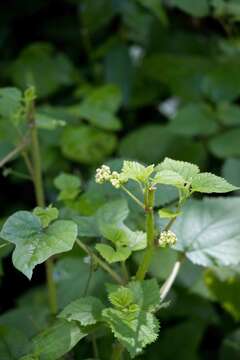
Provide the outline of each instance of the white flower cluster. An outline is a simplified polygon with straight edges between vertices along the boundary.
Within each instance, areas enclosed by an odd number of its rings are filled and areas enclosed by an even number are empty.
[[[159,246],[163,247],[172,246],[176,244],[177,240],[177,238],[175,234],[170,230],[166,231],[161,232],[160,237],[158,242]]]
[[[101,167],[96,170],[96,172],[95,179],[96,183],[103,184],[105,182],[109,181],[111,177],[111,171],[109,167],[105,165],[102,165]]]
[[[96,172],[95,179],[96,183],[102,184],[109,181],[112,185],[114,187],[118,189],[121,185],[123,183],[122,179],[121,174],[115,171],[111,172],[110,168],[108,166],[104,165],[101,166],[101,167],[96,170]]]

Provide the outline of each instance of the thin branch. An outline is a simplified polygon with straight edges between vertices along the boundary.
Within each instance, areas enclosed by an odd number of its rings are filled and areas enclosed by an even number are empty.
[[[110,266],[101,259],[93,252],[90,250],[88,246],[83,243],[80,239],[76,239],[76,242],[81,249],[86,253],[93,258],[98,265],[107,272],[108,272],[111,277],[118,283],[122,285],[124,284],[124,282],[120,276],[112,269],[111,270]]]
[[[136,202],[141,208],[145,209],[145,207],[143,203],[133,194],[128,190],[125,186],[121,185],[121,189],[122,189]]]
[[[7,162],[11,161],[15,156],[22,152],[23,149],[28,145],[29,141],[30,140],[26,137],[27,138],[23,139],[23,142],[22,142],[18,145],[11,151],[2,159],[0,161],[0,168],[4,166]]]
[[[179,272],[181,265],[183,261],[184,257],[180,257],[175,263],[170,274],[162,286],[160,290],[160,294],[161,302],[164,301],[164,300],[168,294]]]

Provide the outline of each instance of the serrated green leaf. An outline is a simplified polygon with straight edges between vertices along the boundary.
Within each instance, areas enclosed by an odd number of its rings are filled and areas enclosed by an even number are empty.
[[[33,210],[33,214],[37,216],[40,220],[43,227],[43,228],[48,227],[49,224],[58,218],[59,213],[58,209],[49,205],[47,208],[37,207]]]
[[[200,172],[198,166],[187,162],[175,160],[169,158],[165,158],[163,162],[161,163],[156,167],[156,171],[171,171],[176,173],[182,177],[186,182],[191,182],[192,178],[197,174]]]
[[[131,250],[127,247],[120,247],[115,250],[110,246],[106,244],[97,244],[95,247],[102,257],[109,263],[121,262],[126,260],[131,254]]]
[[[104,308],[104,306],[99,299],[96,298],[91,296],[86,297],[82,298],[76,300],[65,307],[63,311],[57,316],[68,321],[76,321],[80,323],[80,325],[85,326],[96,324],[99,321],[101,321],[101,313]]]
[[[116,146],[117,140],[115,135],[93,127],[87,125],[71,126],[69,125],[64,129],[61,140],[61,148],[64,155],[67,158],[74,161],[85,164],[95,164],[103,161],[105,157],[109,156],[112,152]]]
[[[174,186],[178,188],[184,188],[184,184],[186,183],[185,179],[178,173],[174,171],[170,170],[160,170],[162,171],[158,171],[153,179],[153,184],[161,184],[170,185]]]
[[[71,200],[75,198],[79,194],[80,190],[81,182],[79,177],[74,175],[65,173],[61,173],[61,174],[57,176],[54,180],[54,184],[56,188],[60,191],[60,193],[58,197],[59,200]]]
[[[78,342],[88,334],[86,330],[82,328],[74,321],[69,322],[65,320],[59,319],[56,323],[34,338],[33,342],[34,342],[35,353],[40,356],[41,359],[48,360],[57,360],[65,354],[69,352]]]
[[[230,198],[221,198],[211,199],[207,198],[201,201],[194,200],[189,202],[183,209],[183,213],[181,217],[177,219],[173,229],[177,236],[178,240],[176,246],[176,250],[184,252],[189,259],[194,263],[204,266],[212,266],[217,264],[226,266],[240,264],[240,226],[239,217],[240,199],[236,197]]]
[[[19,211],[10,216],[3,226],[0,236],[5,240],[15,244],[16,246],[13,255],[13,263],[15,267],[26,275],[30,280],[35,266],[43,262],[51,256],[55,254],[68,251],[72,249],[75,240],[77,236],[77,226],[74,222],[66,220],[57,220],[48,227],[44,229],[39,218],[33,214],[27,211]]]
[[[134,303],[138,304],[141,309],[145,311],[155,311],[158,307],[160,304],[160,293],[158,284],[155,278],[150,280],[146,280],[141,282],[137,281],[133,281],[129,283],[128,287],[130,288],[133,293],[134,297]]]
[[[232,185],[222,178],[210,173],[201,173],[196,175],[193,179],[191,183],[192,187],[192,192],[213,193],[224,193],[232,191],[239,189],[238,188]]]
[[[105,85],[93,90],[85,100],[78,106],[74,106],[72,109],[75,115],[82,117],[86,119],[91,123],[96,126],[103,129],[112,130],[119,130],[121,127],[121,123],[119,119],[115,115],[115,114],[119,107],[122,99],[120,91],[118,87],[114,85]]]
[[[134,300],[133,292],[129,289],[126,287],[122,287],[124,286],[120,287],[115,291],[111,292],[109,295],[109,300],[113,306],[117,307],[118,308],[123,309],[133,304]]]
[[[150,313],[141,312],[125,313],[121,311],[109,308],[103,311],[103,317],[110,327],[114,335],[123,346],[129,351],[131,358],[133,358],[137,355],[141,353],[143,348],[147,345],[153,342],[157,339],[159,328],[159,324],[157,319]]]
[[[121,173],[126,180],[131,179],[139,182],[146,183],[150,176],[154,170],[154,165],[151,165],[146,167],[143,165],[137,162],[129,161],[124,161],[123,166]]]

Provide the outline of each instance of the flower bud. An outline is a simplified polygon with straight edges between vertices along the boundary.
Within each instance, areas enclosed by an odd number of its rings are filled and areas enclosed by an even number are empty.
[[[170,230],[166,231],[161,232],[160,237],[158,242],[159,246],[163,247],[172,246],[176,244],[177,240],[177,238],[175,234]]]

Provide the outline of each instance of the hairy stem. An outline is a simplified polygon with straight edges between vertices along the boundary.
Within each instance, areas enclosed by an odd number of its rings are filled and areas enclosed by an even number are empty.
[[[154,251],[154,235],[155,231],[154,222],[154,211],[153,213],[154,201],[155,189],[153,188],[148,188],[147,190],[146,188],[145,201],[146,223],[147,245],[143,259],[138,269],[136,276],[136,280],[144,280],[146,274],[149,268]]]
[[[79,247],[81,247],[84,252],[86,253],[103,269],[118,283],[122,285],[124,284],[124,282],[120,276],[106,263],[101,259],[93,252],[90,250],[88,246],[83,243],[80,239],[77,239],[76,242],[77,243]]]
[[[170,290],[179,272],[184,256],[180,257],[179,258],[175,263],[168,277],[162,286],[160,290],[160,295],[161,301],[164,301]]]
[[[43,187],[42,174],[41,159],[39,142],[37,129],[35,121],[35,114],[34,101],[29,106],[27,114],[29,124],[31,133],[31,144],[33,167],[33,180],[36,199],[37,205],[41,207],[45,206],[44,188]],[[57,313],[57,296],[55,283],[53,277],[53,263],[51,257],[45,262],[47,285],[48,289],[49,305],[52,315]]]

